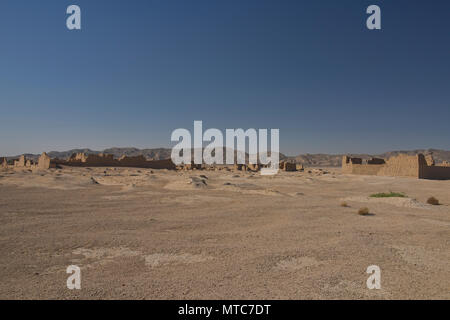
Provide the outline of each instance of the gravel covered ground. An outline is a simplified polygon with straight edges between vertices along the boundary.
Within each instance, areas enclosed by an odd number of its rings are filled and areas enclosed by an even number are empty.
[[[11,299],[252,299],[450,299],[450,181],[433,181],[401,178],[341,175],[338,169],[313,169],[309,172],[283,172],[273,177],[236,171],[196,171],[184,172],[123,168],[66,168],[45,172],[0,172],[0,299]],[[81,267],[81,290],[68,290],[66,269],[70,264]],[[375,264],[381,268],[381,290],[368,290],[366,268]],[[369,198],[373,193],[391,191],[406,193],[407,198]],[[426,199],[435,196],[442,204],[437,206],[427,205]],[[370,215],[362,216],[356,213],[362,207],[369,207]]]

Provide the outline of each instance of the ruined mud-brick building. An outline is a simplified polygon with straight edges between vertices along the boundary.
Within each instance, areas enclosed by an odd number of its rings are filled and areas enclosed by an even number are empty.
[[[35,170],[43,170],[51,168],[55,168],[60,165],[83,167],[131,167],[157,169],[175,169],[175,166],[171,160],[172,159],[162,160],[146,160],[146,158],[142,156],[132,157],[123,156],[118,159],[114,159],[112,154],[85,155],[84,153],[73,154],[68,160],[52,159],[44,152],[39,158],[36,164],[31,160],[27,160],[24,155],[20,156],[16,161],[15,159],[13,165],[9,165],[6,160],[6,158],[4,158],[1,164],[1,169],[15,169],[20,170],[24,169]]]
[[[137,156],[133,157],[123,156],[118,159],[114,159],[113,155],[109,154],[91,154],[87,155],[83,153],[78,153],[72,155],[69,159],[65,160],[56,159],[52,159],[51,162],[57,165],[61,165],[83,167],[134,167],[139,168],[162,169],[175,169],[176,167],[171,159],[161,160],[148,160],[143,156]]]
[[[4,170],[12,169],[23,170],[38,170],[42,169],[43,170],[56,167],[56,164],[52,162],[49,156],[44,152],[38,159],[37,163],[33,161],[28,159],[23,155],[18,158],[20,159],[12,160],[12,165],[8,164],[6,157],[2,159],[1,167],[0,168]]]
[[[6,158],[4,157],[2,158],[0,158],[1,166],[2,169],[7,169],[8,167],[8,163]]]
[[[422,179],[426,179],[445,180],[450,179],[450,167],[444,163],[440,165],[436,165],[431,155],[427,155],[426,157],[422,154],[410,156],[410,155],[401,154],[387,160],[376,158],[364,161],[360,158],[353,158],[346,156],[343,157],[342,162],[342,173],[353,174],[387,176],[412,177]]]
[[[286,161],[281,161],[279,167],[282,171],[297,171],[297,165],[295,163]]]
[[[243,171],[257,172],[261,170],[263,168],[269,168],[269,166],[258,163],[259,164],[254,164],[248,163],[250,164],[234,164],[234,170]],[[279,169],[282,171],[297,171],[297,166],[295,163],[291,162],[284,161],[279,163]],[[301,167],[303,171],[303,166],[301,166]]]

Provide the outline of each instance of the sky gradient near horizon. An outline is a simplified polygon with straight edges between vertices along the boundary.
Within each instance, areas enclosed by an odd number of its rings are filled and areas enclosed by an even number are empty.
[[[194,0],[190,1],[160,0],[69,0],[3,0],[0,5],[0,156],[84,148],[100,150],[110,147],[156,148],[172,146],[170,135],[175,128],[193,129],[193,120],[202,120],[204,128],[280,128],[280,152],[290,155],[305,153],[380,153],[384,151],[429,148],[450,149],[450,1],[310,0]],[[82,12],[82,31],[69,31],[66,27],[66,8],[72,4],[80,5]],[[372,4],[380,5],[382,15],[382,30],[371,31],[366,28],[366,8]]]

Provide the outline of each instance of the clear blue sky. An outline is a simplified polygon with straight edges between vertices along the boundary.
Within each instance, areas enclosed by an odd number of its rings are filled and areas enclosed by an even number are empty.
[[[0,155],[8,155],[86,147],[98,150],[112,146],[171,147],[170,134],[176,128],[192,129],[194,120],[203,120],[204,128],[279,128],[281,152],[289,154],[325,152],[330,153],[376,153],[395,149],[434,148],[450,149],[450,0],[421,1],[401,0],[307,0],[179,0],[41,0],[1,0],[0,8]],[[380,5],[382,12],[382,31],[368,31],[365,25],[366,7],[371,4]],[[66,7],[71,4],[80,5],[82,12],[82,31],[69,31],[66,27]]]

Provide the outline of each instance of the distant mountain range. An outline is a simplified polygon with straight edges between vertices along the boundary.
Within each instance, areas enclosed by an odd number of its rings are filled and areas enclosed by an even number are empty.
[[[118,158],[124,155],[129,156],[138,156],[142,155],[148,159],[158,160],[167,159],[171,157],[171,149],[165,148],[145,149],[131,148],[125,147],[127,148],[111,148],[100,151],[92,150],[87,148],[83,149],[73,149],[66,151],[56,151],[46,152],[52,158],[66,159],[70,157],[73,153],[85,153],[86,155],[93,154],[98,154],[102,153],[111,154],[116,158]],[[27,158],[36,160],[40,156],[37,154],[24,154]],[[9,159],[14,158],[18,158],[19,156],[13,157],[6,157]]]
[[[124,155],[129,156],[137,156],[142,155],[148,159],[159,160],[171,158],[171,149],[167,148],[141,149],[135,148],[111,148],[101,151],[97,151],[89,149],[74,149],[62,152],[54,151],[46,153],[52,158],[66,159],[74,153],[96,154],[103,153],[112,154],[116,159]],[[295,156],[287,156],[281,153],[280,154],[280,160],[288,160],[303,164],[306,166],[318,166],[336,167],[341,166],[341,161],[343,154],[302,154]],[[377,155],[361,154],[346,154],[355,157],[359,157],[364,159],[368,159],[372,157],[377,157],[386,159],[399,154],[403,154],[414,155],[419,153],[428,154],[432,154],[436,163],[440,163],[444,161],[450,161],[450,151],[435,149],[418,149],[420,150],[398,151],[392,151]],[[36,160],[39,156],[35,154],[24,154],[27,158]],[[8,157],[8,159],[18,158],[19,156],[14,157]]]

